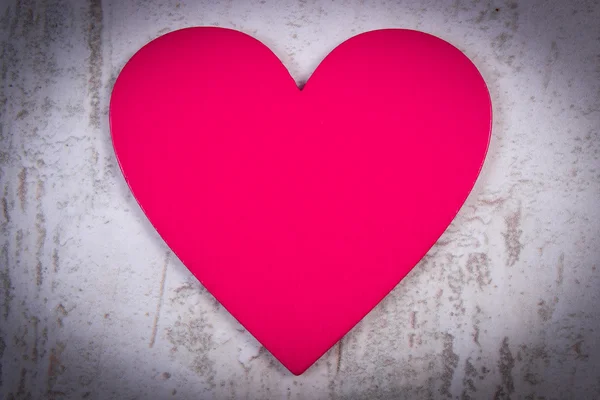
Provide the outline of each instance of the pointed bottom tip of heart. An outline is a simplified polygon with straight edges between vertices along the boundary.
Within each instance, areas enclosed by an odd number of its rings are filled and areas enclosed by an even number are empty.
[[[290,366],[283,364],[288,371],[295,376],[299,376],[305,373],[316,361],[315,359],[315,361],[310,363],[310,364],[302,366]]]

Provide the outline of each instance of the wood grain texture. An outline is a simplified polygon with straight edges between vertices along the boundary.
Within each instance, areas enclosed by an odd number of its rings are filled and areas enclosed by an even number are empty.
[[[597,342],[600,321],[600,111],[600,7],[595,2],[425,1],[386,2],[262,1],[230,2],[15,0],[0,3],[0,388],[0,398],[330,398],[533,399],[594,398],[600,396],[600,349]],[[216,25],[238,29],[259,38],[279,56],[299,83],[305,82],[322,58],[340,42],[362,31],[385,27],[413,28],[437,35],[465,51],[483,73],[492,94],[495,120],[489,156],[474,191],[448,231],[409,276],[339,344],[299,378],[288,373],[197,283],[160,240],[131,196],[117,166],[110,142],[107,113],[111,87],[121,67],[143,44],[171,30],[194,25]]]

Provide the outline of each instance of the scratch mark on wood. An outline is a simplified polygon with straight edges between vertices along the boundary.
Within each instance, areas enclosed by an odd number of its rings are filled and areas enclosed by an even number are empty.
[[[557,272],[557,277],[556,282],[558,286],[562,285],[564,278],[564,263],[565,255],[566,254],[562,253],[561,254],[558,261]]]
[[[157,332],[158,323],[162,306],[164,295],[164,291],[167,272],[167,268],[171,254],[168,250],[165,254],[165,258],[163,266],[162,274],[160,282],[159,298],[158,301],[154,320],[152,330],[149,346],[151,348],[154,346],[156,338]]]
[[[544,69],[543,83],[544,89],[547,89],[550,83],[555,62],[559,59],[559,52],[557,44],[554,40],[553,42],[552,40],[550,52],[546,60],[546,65]]]

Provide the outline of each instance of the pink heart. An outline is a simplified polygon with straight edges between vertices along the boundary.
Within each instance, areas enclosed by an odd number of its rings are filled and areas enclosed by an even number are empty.
[[[147,217],[176,255],[229,312],[294,374],[301,374],[342,337],[391,291],[428,251],[452,221],[472,188],[484,161],[491,133],[491,100],[484,81],[472,62],[452,45],[433,36],[411,30],[387,29],[360,34],[341,44],[327,56],[301,91],[283,65],[266,46],[246,34],[223,28],[201,27],[179,30],[160,37],[139,50],[124,67],[115,84],[110,104],[110,121],[114,148],[125,178]]]

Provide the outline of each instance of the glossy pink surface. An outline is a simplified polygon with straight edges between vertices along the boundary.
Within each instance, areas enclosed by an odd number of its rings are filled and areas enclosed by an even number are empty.
[[[449,225],[467,197],[482,167],[491,134],[491,101],[484,80],[469,59],[453,46],[431,35],[409,30],[391,29],[368,32],[347,40],[326,57],[301,91],[277,57],[259,41],[231,29],[201,27],[174,31],[147,44],[125,65],[114,86],[110,108],[111,131],[117,158],[134,196],[158,232],[184,264],[233,316],[294,374],[301,374],[381,301],[421,259]]]

